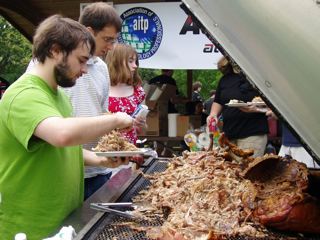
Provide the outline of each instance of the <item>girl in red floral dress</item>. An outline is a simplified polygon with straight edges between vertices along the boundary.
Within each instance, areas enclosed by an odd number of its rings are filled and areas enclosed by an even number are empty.
[[[125,112],[130,115],[134,112],[138,105],[142,103],[145,97],[145,92],[141,85],[142,81],[138,73],[138,57],[136,52],[134,48],[129,45],[123,44],[116,44],[113,49],[109,51],[106,58],[106,62],[108,66],[110,77],[109,107],[109,112],[113,113],[118,112]],[[137,136],[137,128],[134,128],[124,133],[124,135],[130,143],[136,144]],[[141,128],[145,124],[145,119],[139,119]]]

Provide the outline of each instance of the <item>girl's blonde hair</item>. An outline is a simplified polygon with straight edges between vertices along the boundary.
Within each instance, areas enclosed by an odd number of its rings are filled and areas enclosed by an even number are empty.
[[[128,63],[129,59],[135,56],[136,58],[136,65],[139,66],[138,60],[138,56],[136,51],[131,45],[117,43],[112,50],[108,51],[108,53],[105,60],[108,66],[110,78],[110,82],[111,86],[115,86],[119,83],[123,83],[134,86],[141,85],[142,81],[138,73],[138,67],[132,76]]]

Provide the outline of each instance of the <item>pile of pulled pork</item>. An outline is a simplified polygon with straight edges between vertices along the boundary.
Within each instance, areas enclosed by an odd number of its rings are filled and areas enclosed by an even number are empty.
[[[208,152],[186,152],[180,157],[174,157],[165,171],[146,176],[152,183],[148,189],[141,191],[133,201],[142,205],[148,202],[148,211],[139,212],[145,216],[158,215],[165,210],[169,210],[169,214],[164,223],[161,227],[152,227],[147,230],[148,237],[155,239],[221,239],[227,236],[267,237],[269,233],[265,226],[269,226],[284,230],[304,232],[319,232],[320,220],[319,221],[320,208],[316,199],[307,193],[308,181],[308,170],[305,165],[293,160],[289,160],[273,155],[265,155],[264,157],[255,159],[251,157],[252,151],[242,151],[224,139],[220,147]]]
[[[96,147],[91,150],[99,152],[120,151],[135,151],[139,149],[133,144],[129,142],[123,137],[119,131],[113,130],[108,134],[104,135],[99,141]]]

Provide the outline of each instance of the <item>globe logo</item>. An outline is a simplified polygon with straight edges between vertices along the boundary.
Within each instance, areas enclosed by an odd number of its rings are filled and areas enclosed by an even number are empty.
[[[128,10],[121,14],[121,17],[123,21],[122,26],[121,32],[118,41],[121,43],[129,44],[136,49],[139,59],[140,60],[149,58],[155,54],[159,47],[161,43],[163,34],[163,29],[162,24],[159,17],[155,13],[149,9],[142,7],[135,7]]]

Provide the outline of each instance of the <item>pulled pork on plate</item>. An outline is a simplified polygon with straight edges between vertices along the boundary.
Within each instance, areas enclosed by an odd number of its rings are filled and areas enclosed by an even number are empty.
[[[93,151],[101,152],[118,151],[135,151],[139,149],[133,144],[129,142],[122,136],[120,132],[113,130],[108,134],[104,135],[100,140],[95,148],[93,148]]]

